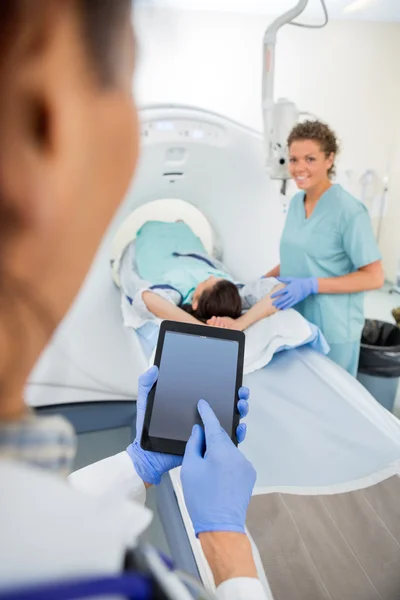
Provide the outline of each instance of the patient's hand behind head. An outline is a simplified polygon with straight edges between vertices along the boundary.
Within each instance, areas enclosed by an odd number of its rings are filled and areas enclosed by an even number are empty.
[[[201,294],[194,305],[195,309],[188,305],[181,307],[199,320],[205,322],[214,316],[220,316],[229,317],[236,319],[241,315],[242,309],[242,302],[236,285],[228,280],[222,279],[217,279],[215,283],[212,287],[207,287]]]

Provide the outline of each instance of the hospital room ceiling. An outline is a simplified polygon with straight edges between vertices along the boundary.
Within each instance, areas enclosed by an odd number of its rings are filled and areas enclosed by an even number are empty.
[[[141,6],[193,10],[209,10],[248,13],[262,13],[270,15],[278,15],[296,5],[296,0],[135,0],[137,4]],[[325,0],[331,19],[351,19],[375,21],[387,21],[400,22],[400,0]],[[323,18],[320,0],[310,0],[309,5],[302,16],[302,20],[308,17],[314,19]]]

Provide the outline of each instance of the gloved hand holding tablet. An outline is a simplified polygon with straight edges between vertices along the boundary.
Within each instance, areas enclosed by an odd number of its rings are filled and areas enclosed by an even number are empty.
[[[202,424],[198,410],[198,400],[206,400],[213,410],[221,425],[237,446],[237,428],[239,424],[240,415],[237,404],[242,383],[245,340],[244,332],[168,321],[162,321],[155,357],[155,365],[159,368],[158,378],[148,396],[141,441],[141,447],[145,450],[174,454],[182,456],[195,424]]]

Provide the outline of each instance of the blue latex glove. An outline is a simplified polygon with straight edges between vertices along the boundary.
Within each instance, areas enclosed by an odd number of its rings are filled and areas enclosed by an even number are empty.
[[[276,300],[272,303],[278,310],[285,310],[291,308],[306,298],[310,295],[318,293],[318,278],[296,278],[278,277],[277,280],[288,285],[286,287],[281,289],[273,294],[272,294],[271,298]]]
[[[190,438],[187,444],[181,472],[181,478],[186,505],[197,537],[201,532],[226,531],[244,533],[247,509],[256,479],[256,472],[251,464],[234,444],[221,426],[217,418],[207,402],[201,400],[198,405],[198,410],[204,425],[204,429],[199,425],[195,425]]]
[[[134,442],[127,448],[127,452],[133,463],[136,471],[143,481],[147,483],[156,485],[160,483],[163,474],[181,465],[183,457],[179,456],[142,450],[140,443],[148,395],[158,376],[158,368],[153,365],[149,370],[139,377],[138,395],[137,402],[136,435]],[[242,386],[239,390],[239,400],[237,406],[241,418],[247,417],[249,409],[249,389]],[[242,422],[237,428],[236,432],[238,443],[243,442],[246,436],[246,425]]]

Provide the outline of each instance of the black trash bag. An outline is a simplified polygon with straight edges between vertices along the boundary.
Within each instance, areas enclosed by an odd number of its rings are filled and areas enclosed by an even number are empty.
[[[366,320],[362,335],[359,364],[359,372],[373,376],[392,378],[400,377],[400,328],[392,324],[375,320]]]

